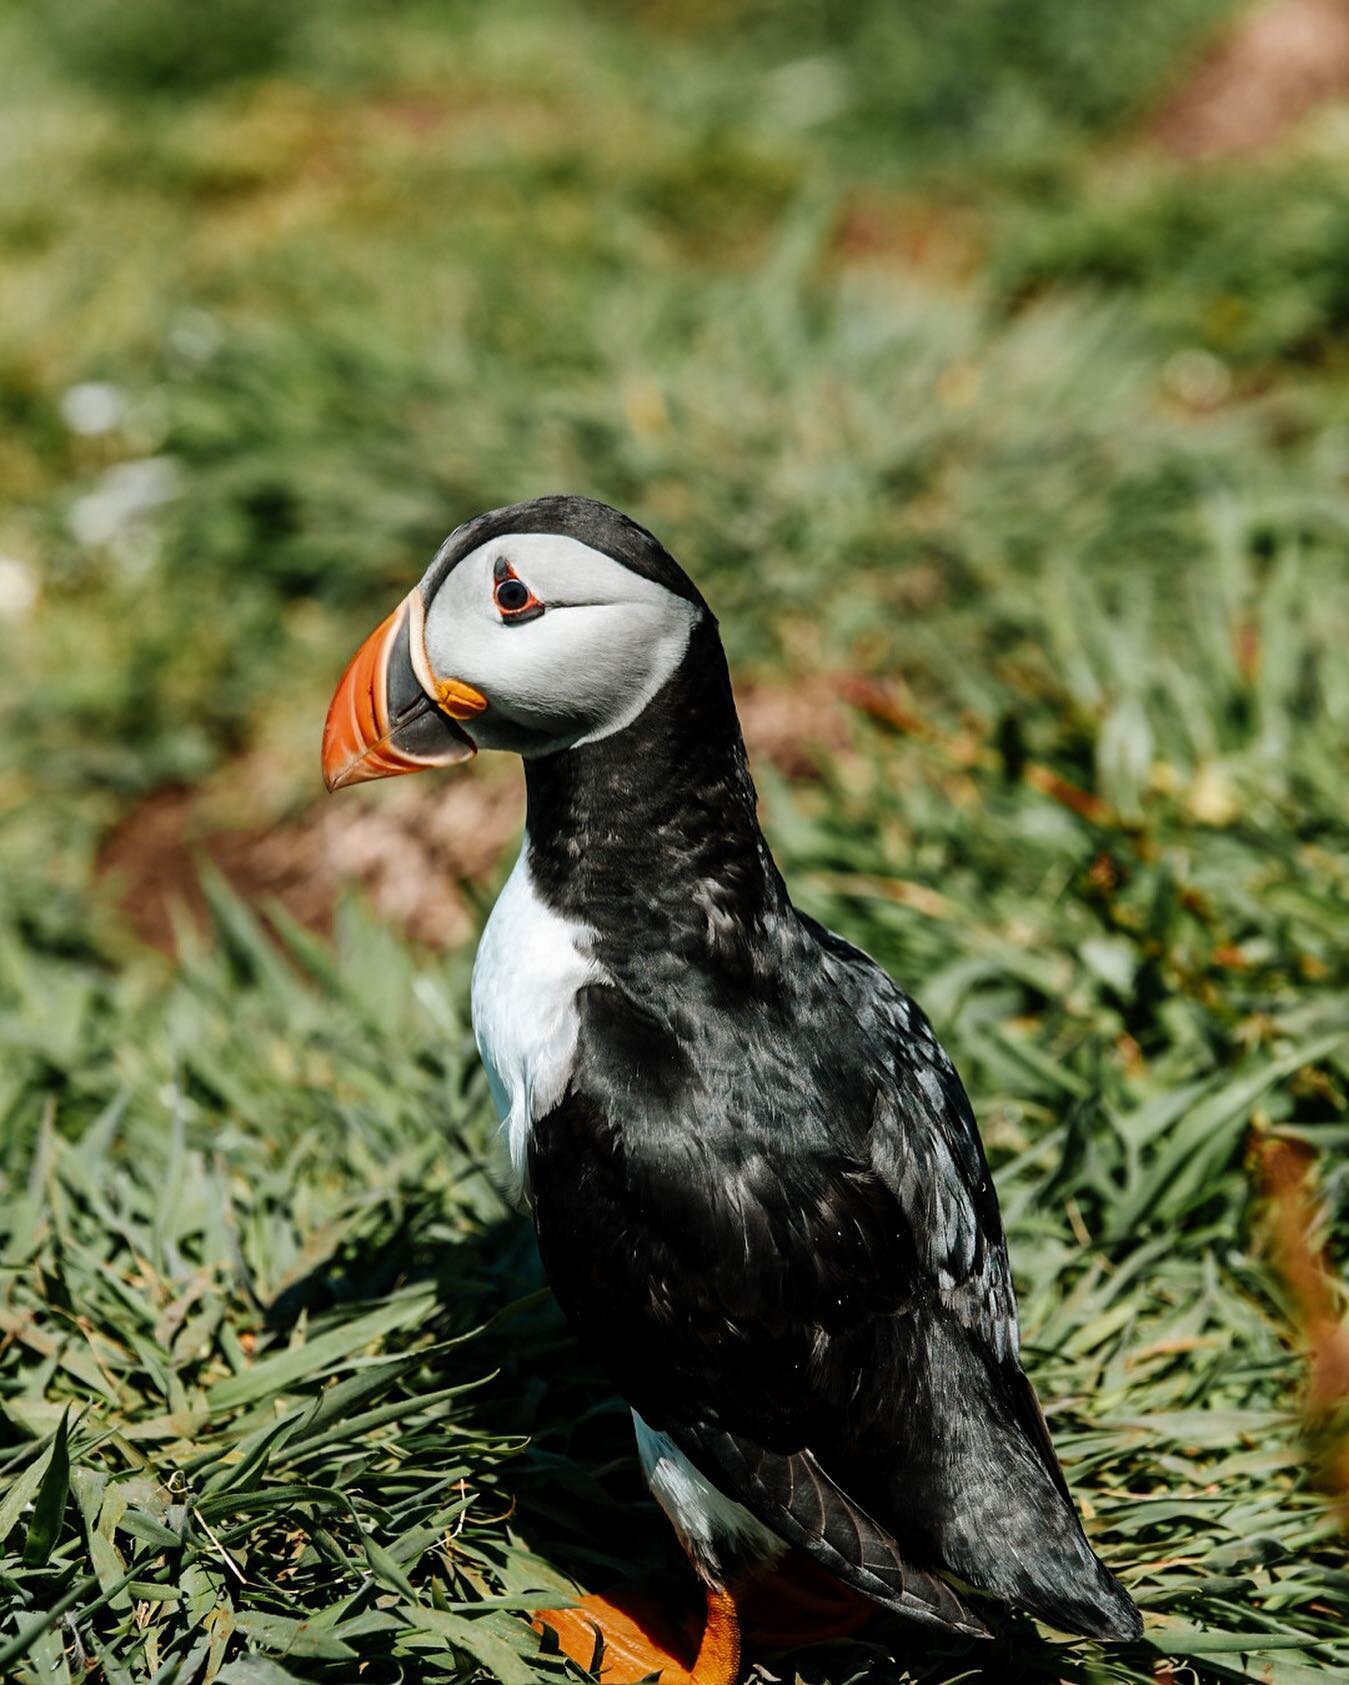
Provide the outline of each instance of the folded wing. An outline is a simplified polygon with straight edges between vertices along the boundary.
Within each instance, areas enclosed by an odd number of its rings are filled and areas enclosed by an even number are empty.
[[[852,1587],[917,1619],[971,1633],[983,1626],[943,1575],[1028,1607],[1059,1627],[1122,1638],[1140,1630],[1134,1605],[1087,1545],[1031,1386],[1020,1369],[1015,1304],[995,1196],[965,1092],[918,1009],[863,955],[820,932],[827,995],[812,1004],[820,1039],[771,1090],[769,1076],[733,1081],[714,1047],[701,1071],[679,1072],[634,1112],[624,1105],[640,1079],[583,1056],[571,1089],[533,1134],[532,1175],[541,1252],[563,1309],[645,1421],[669,1435],[714,1483]],[[645,1021],[627,1039],[649,1059],[659,1028]],[[611,1042],[618,1003],[607,990],[603,1018]],[[735,1050],[754,1066],[755,1048]]]

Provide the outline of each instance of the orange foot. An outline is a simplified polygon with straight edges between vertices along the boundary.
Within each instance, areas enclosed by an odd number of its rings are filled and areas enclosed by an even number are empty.
[[[734,1600],[728,1592],[708,1588],[705,1626],[701,1638],[674,1624],[653,1600],[626,1586],[604,1596],[588,1595],[573,1608],[541,1611],[533,1617],[536,1629],[552,1628],[562,1652],[607,1685],[631,1685],[658,1674],[661,1685],[733,1685],[740,1673],[740,1626]]]
[[[745,1642],[757,1648],[787,1649],[846,1636],[858,1631],[877,1613],[874,1605],[833,1578],[804,1555],[792,1551],[773,1571],[740,1584],[734,1593],[708,1588],[703,1632],[699,1639],[693,1618],[679,1625],[655,1600],[632,1587],[621,1587],[605,1596],[589,1595],[573,1608],[540,1612],[534,1619],[535,1628],[552,1628],[562,1652],[607,1685],[633,1685],[658,1673],[661,1685],[734,1685],[740,1672],[742,1629]]]

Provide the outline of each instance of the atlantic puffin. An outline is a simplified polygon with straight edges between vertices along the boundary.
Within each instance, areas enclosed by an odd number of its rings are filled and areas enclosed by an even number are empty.
[[[1064,1632],[1127,1641],[1142,1631],[1136,1606],[1089,1546],[1019,1354],[1017,1309],[996,1196],[966,1091],[923,1012],[870,957],[795,908],[763,835],[717,621],[691,578],[652,534],[612,507],[561,494],[482,513],[450,534],[418,585],[359,649],[338,685],[324,727],[322,765],[328,789],[468,760],[481,748],[520,755],[528,791],[524,845],[482,935],[471,982],[474,1033],[547,1276],[566,1317],[632,1409],[641,1466],[705,1589],[704,1625],[686,1654],[619,1598],[543,1615],[569,1654],[613,1682],[642,1677],[731,1685],[740,1673],[742,1610],[776,1574],[811,1608],[821,1582],[858,1604],[962,1635],[986,1636],[985,1598],[1022,1607]]]

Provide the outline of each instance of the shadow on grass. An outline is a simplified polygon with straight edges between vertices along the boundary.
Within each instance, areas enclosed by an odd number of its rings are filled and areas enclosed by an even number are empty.
[[[430,1195],[408,1207],[400,1223],[369,1247],[349,1246],[316,1264],[264,1308],[268,1328],[278,1331],[355,1298],[367,1301],[416,1279],[435,1282],[438,1302],[434,1331],[442,1341],[472,1333],[472,1350],[485,1381],[466,1396],[459,1426],[471,1434],[521,1436],[528,1445],[503,1468],[497,1491],[510,1507],[510,1528],[526,1551],[589,1592],[637,1585],[677,1620],[698,1618],[700,1589],[667,1521],[650,1495],[638,1465],[629,1411],[607,1376],[576,1343],[547,1287],[528,1216],[508,1209],[447,1245],[436,1242],[440,1203]],[[983,1610],[996,1635],[991,1642],[941,1637],[879,1610],[873,1623],[855,1637],[781,1651],[753,1651],[748,1659],[768,1678],[794,1678],[807,1685],[838,1681],[962,1680],[1014,1685],[1019,1681],[1073,1681],[1099,1677],[1090,1660],[1044,1639],[1027,1616],[989,1604]],[[428,1387],[451,1385],[463,1375],[452,1352],[427,1368]],[[1150,1675],[1153,1647],[1143,1644],[1116,1649],[1115,1656]]]

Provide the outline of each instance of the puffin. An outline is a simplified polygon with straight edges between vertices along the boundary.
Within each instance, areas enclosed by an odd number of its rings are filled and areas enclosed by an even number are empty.
[[[528,792],[522,849],[482,933],[472,976],[473,1030],[521,1196],[531,1211],[544,1270],[568,1323],[631,1408],[641,1469],[702,1584],[696,1631],[681,1634],[660,1611],[613,1593],[538,1616],[565,1652],[611,1685],[659,1674],[665,1685],[735,1685],[746,1632],[763,1631],[769,1605],[797,1639],[846,1633],[880,1609],[944,1633],[987,1638],[998,1605],[1014,1606],[1067,1633],[1123,1642],[1142,1632],[1133,1600],[1089,1545],[1020,1355],[1017,1307],[997,1198],[968,1095],[923,1011],[872,958],[795,907],[763,834],[717,620],[692,579],[653,534],[619,511],[583,497],[553,494],[477,515],[449,535],[418,584],[355,653],[335,692],[324,727],[321,764],[328,789],[469,761],[480,749],[519,755]]]

